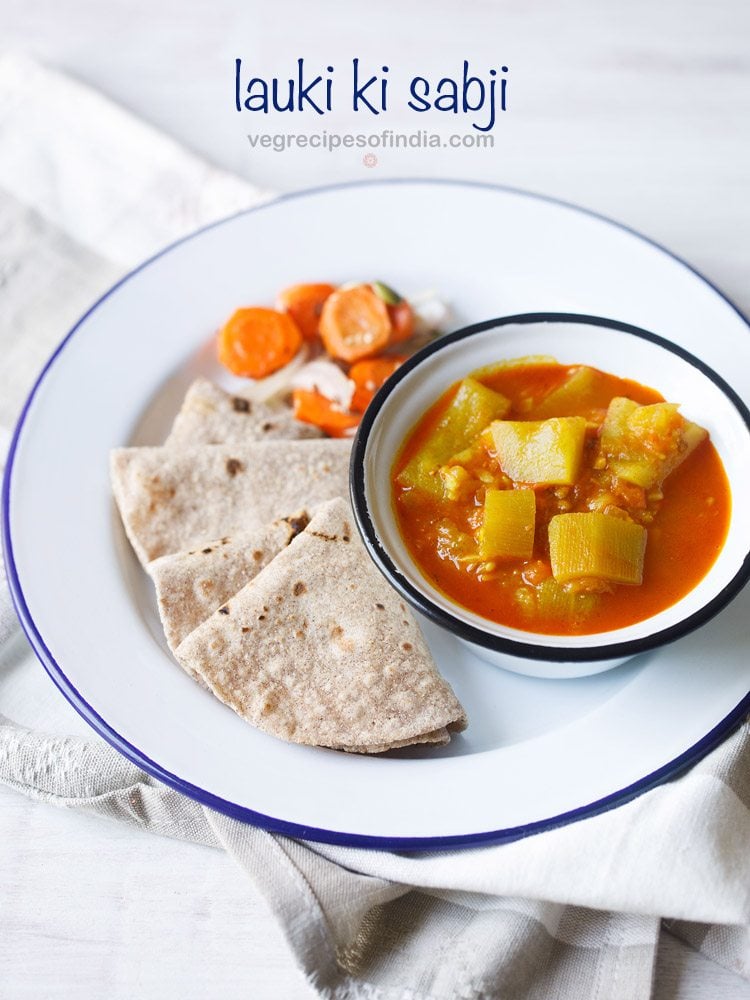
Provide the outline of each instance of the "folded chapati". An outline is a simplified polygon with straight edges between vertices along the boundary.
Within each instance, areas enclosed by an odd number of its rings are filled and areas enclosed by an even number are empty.
[[[291,406],[281,402],[271,403],[257,402],[247,395],[228,393],[204,378],[199,378],[190,386],[166,442],[167,446],[190,446],[204,444],[238,444],[267,439],[305,439],[321,437],[321,430],[295,419]]]
[[[176,654],[183,667],[207,685],[215,695],[250,723],[273,735],[294,742],[360,752],[377,752],[414,743],[447,741],[450,732],[465,729],[466,715],[449,686],[439,675],[420,630],[403,601],[375,569],[355,531],[348,502],[338,498],[319,507],[307,527],[254,578],[181,643]]]
[[[301,441],[263,441],[240,446],[206,445],[189,448],[159,447],[125,448],[111,452],[111,476],[115,498],[130,542],[143,564],[170,553],[196,548],[206,539],[259,529],[277,517],[302,509],[309,509],[334,497],[348,495],[348,475],[351,441],[321,439]]]
[[[260,530],[245,532],[201,544],[197,549],[163,556],[148,564],[148,571],[155,585],[160,616],[168,644],[173,651],[199,625],[262,570],[307,525],[309,518],[304,511],[293,516],[280,519]]]

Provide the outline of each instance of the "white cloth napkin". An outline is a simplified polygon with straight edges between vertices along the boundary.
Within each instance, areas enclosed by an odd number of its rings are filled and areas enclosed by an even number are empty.
[[[0,781],[26,795],[57,806],[93,812],[163,834],[226,849],[266,897],[303,972],[323,997],[373,1000],[526,997],[541,1000],[638,1000],[649,996],[657,941],[664,925],[726,968],[750,979],[750,725],[746,725],[684,777],[657,788],[617,810],[513,844],[465,851],[406,855],[308,844],[273,835],[224,817],[152,780],[87,729],[44,677],[17,627],[4,579],[0,581],[0,733]],[[41,365],[74,321],[125,269],[181,234],[264,196],[243,182],[209,166],[88,89],[22,58],[0,58],[0,416],[0,455],[4,456],[16,414]]]

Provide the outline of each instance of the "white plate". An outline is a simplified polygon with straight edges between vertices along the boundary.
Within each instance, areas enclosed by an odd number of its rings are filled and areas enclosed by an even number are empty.
[[[156,619],[150,586],[129,551],[114,511],[108,479],[108,451],[119,444],[159,442],[184,388],[195,374],[216,372],[205,346],[216,326],[239,304],[272,302],[278,289],[295,281],[381,278],[408,293],[435,288],[455,306],[455,325],[525,311],[572,311],[607,316],[645,327],[690,349],[723,376],[745,400],[750,399],[750,340],[746,323],[734,307],[696,273],[655,245],[608,221],[557,202],[488,186],[445,182],[397,181],[336,187],[294,195],[216,224],[166,250],[119,283],[84,316],[48,363],[21,417],[9,456],[3,491],[3,539],[12,594],[28,637],[55,683],[94,728],[137,764],[174,787],[224,812],[292,835],[341,843],[405,849],[508,840],[615,805],[691,764],[727,734],[749,708],[750,669],[744,649],[750,594],[746,589],[724,613],[694,635],[606,674],[572,681],[550,681],[511,675],[493,667],[425,624],[438,663],[468,710],[471,727],[446,748],[369,758],[286,744],[251,728],[186,676],[167,654]]]

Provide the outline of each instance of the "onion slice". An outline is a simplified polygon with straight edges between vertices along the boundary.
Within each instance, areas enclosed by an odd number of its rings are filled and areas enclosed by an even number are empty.
[[[355,390],[355,383],[347,377],[340,367],[333,362],[324,358],[317,358],[301,367],[294,373],[291,383],[291,387],[311,391],[316,391],[338,405],[343,410],[349,410]]]

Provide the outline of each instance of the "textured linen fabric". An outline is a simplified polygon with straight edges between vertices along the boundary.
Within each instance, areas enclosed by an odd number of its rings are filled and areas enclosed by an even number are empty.
[[[750,980],[750,728],[748,724],[682,778],[659,787],[617,810],[513,844],[465,851],[405,855],[297,842],[228,819],[165,787],[125,760],[89,730],[48,681],[18,628],[3,577],[0,592],[0,782],[48,805],[94,813],[157,833],[224,849],[266,898],[301,969],[321,995],[336,1000],[435,1000],[487,998],[548,1000],[639,1000],[650,995],[655,952],[664,926],[725,967]],[[0,58],[0,408],[0,454],[4,459],[17,413],[42,364],[75,320],[123,271],[170,240],[214,218],[259,201],[262,195],[237,179],[211,168],[88,89],[21,58]]]

